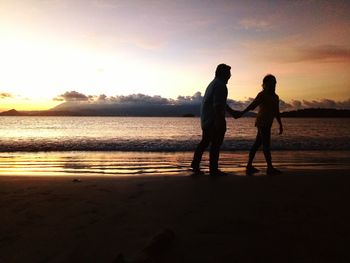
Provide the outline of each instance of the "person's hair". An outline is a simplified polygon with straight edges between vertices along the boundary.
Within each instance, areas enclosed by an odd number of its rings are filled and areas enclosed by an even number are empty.
[[[275,76],[271,74],[266,75],[263,79],[263,85],[270,84],[276,84],[277,81],[276,80]]]
[[[275,76],[271,75],[273,74],[267,74],[263,79],[263,85],[262,83],[263,90],[269,94],[275,94],[275,87],[277,82]]]
[[[219,64],[216,69],[215,73],[215,77],[226,77],[230,71],[231,69],[231,67],[225,64]]]

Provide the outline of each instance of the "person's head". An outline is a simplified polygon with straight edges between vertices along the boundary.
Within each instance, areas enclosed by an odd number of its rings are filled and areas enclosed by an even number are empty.
[[[263,78],[263,82],[262,85],[263,89],[269,93],[275,93],[275,89],[277,81],[276,80],[275,76],[271,75],[273,74],[268,74]]]
[[[230,73],[231,67],[225,64],[219,64],[216,69],[215,73],[215,77],[220,79],[226,82],[230,79],[231,75],[231,71]]]

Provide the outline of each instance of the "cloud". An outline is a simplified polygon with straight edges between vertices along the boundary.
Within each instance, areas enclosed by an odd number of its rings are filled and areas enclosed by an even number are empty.
[[[97,101],[106,101],[107,97],[105,94],[102,94],[98,96]]]
[[[172,99],[164,98],[160,96],[150,96],[142,94],[134,94],[126,96],[121,96],[111,97],[110,100],[120,103],[129,104],[148,104],[169,105],[187,105],[200,104],[202,100],[201,92],[197,92],[192,96],[178,96],[177,99]]]
[[[338,102],[337,103],[337,107],[341,108],[342,109],[350,109],[350,99],[347,100]]]
[[[67,92],[54,98],[53,100],[58,101],[88,101],[92,99],[94,97],[92,96],[87,96],[83,94],[76,91],[67,91]]]
[[[4,92],[0,92],[0,99],[12,98],[14,96],[10,93]]]
[[[202,98],[201,92],[197,92],[192,96],[178,96],[176,101],[174,101],[178,104],[200,104],[202,100],[203,96]]]
[[[272,25],[268,22],[264,20],[260,20],[252,18],[248,18],[250,19],[243,19],[239,21],[239,25],[243,28],[249,30],[249,29],[253,29],[259,31],[267,30],[271,28]]]
[[[80,102],[79,106],[87,105],[99,107],[112,107],[113,105],[117,105],[121,107],[154,107],[158,106],[163,107],[178,107],[178,109],[191,109],[187,107],[199,108],[203,98],[200,91],[191,96],[178,96],[176,99],[166,98],[157,95],[153,96],[142,94],[133,94],[125,96],[109,96],[102,94],[98,96],[94,95],[87,95],[74,91],[70,91],[54,98],[55,101],[70,102]],[[346,109],[350,109],[350,98],[344,101],[338,101],[324,98],[319,100],[294,100],[287,102],[280,98],[280,112],[308,108],[325,108]],[[245,100],[238,100],[228,99],[227,102],[234,110],[244,110],[255,98],[248,98]]]
[[[322,99],[318,100],[293,100],[289,103],[287,103],[282,100],[280,100],[280,107],[281,111],[286,111],[302,109],[309,108],[325,108],[330,109],[328,108],[337,109],[350,109],[350,99],[343,101],[339,101],[328,99]]]
[[[182,116],[186,114],[192,114],[196,116],[199,116],[202,97],[200,92],[196,92],[193,96],[180,96],[176,99],[170,99],[159,96],[151,96],[143,94],[133,94],[126,96],[111,96],[109,97],[104,94],[98,96],[92,95],[87,95],[74,91],[69,91],[53,99],[64,102],[50,110],[61,111],[67,111],[92,114],[104,116],[116,116],[114,115],[123,116]]]
[[[240,101],[236,100],[228,99],[227,102],[233,109],[238,110],[242,110],[246,108],[254,99],[255,98],[248,98],[248,99],[244,101]]]
[[[236,100],[228,99],[227,103],[234,109],[237,110],[243,110],[247,107],[253,102],[254,98],[248,98],[248,99],[241,101]],[[293,109],[293,105],[284,101],[281,98],[279,104],[281,112],[282,111],[290,110]]]
[[[88,102],[91,104],[109,104],[113,103],[124,104],[133,104],[137,105],[142,104],[168,105],[177,105],[200,104],[202,100],[202,96],[200,92],[196,92],[193,96],[180,96],[176,99],[163,98],[163,97],[157,95],[153,96],[142,94],[133,94],[125,96],[122,95],[118,96],[108,96],[104,94],[98,96],[94,95],[87,95],[74,91],[68,91],[63,94],[52,99],[55,101],[60,101],[65,102],[78,101],[82,102],[83,101]]]
[[[346,109],[350,109],[350,97],[348,100],[342,101],[337,101],[329,99],[311,100],[293,100],[290,102],[285,102],[284,100],[280,99],[280,104],[279,102],[280,110],[281,112],[308,108],[323,108]],[[249,98],[246,100],[242,101],[238,101],[230,99],[228,99],[228,104],[232,107],[237,110],[242,110],[246,108],[254,99],[255,98]]]
[[[272,61],[280,63],[298,63],[302,62],[321,63],[350,63],[350,48],[344,45],[326,44],[321,45],[308,43],[317,43],[318,39],[314,41],[310,40],[307,43],[307,38],[296,35],[292,35],[287,37],[278,39],[267,39],[253,42],[251,41],[246,41],[242,46],[248,50],[249,50],[251,56],[255,59],[259,59],[265,61]],[[332,41],[331,37],[329,41]]]
[[[315,100],[309,101],[303,100],[302,103],[302,107],[307,108],[329,108],[346,109],[350,109],[350,99],[343,101],[336,101],[328,99],[323,99],[319,100]]]
[[[279,104],[280,110],[281,112],[291,110],[293,109],[293,105],[284,101],[281,99],[280,100]]]
[[[323,46],[318,46],[306,48],[301,48],[297,50],[296,57],[295,56],[296,61],[311,61],[338,62],[350,62],[350,49],[345,47],[333,45],[321,45]]]
[[[163,98],[160,96],[152,96],[141,94],[130,94],[132,95],[124,96],[118,96],[107,98],[107,102],[108,100],[110,101],[122,104],[159,104],[157,105],[169,104],[170,102],[170,100],[165,98]]]

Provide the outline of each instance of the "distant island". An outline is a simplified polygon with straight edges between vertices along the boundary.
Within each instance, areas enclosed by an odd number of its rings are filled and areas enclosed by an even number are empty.
[[[37,111],[18,111],[13,109],[6,111],[0,113],[0,116],[97,116],[106,117],[110,116],[141,117],[194,117],[199,116],[199,107],[194,107],[190,105],[186,107],[182,107],[180,108],[173,105],[159,105],[155,106],[151,105],[143,105],[139,107],[135,106],[117,107],[109,109],[79,109],[61,110],[57,109]]]
[[[290,117],[309,118],[349,118],[350,116],[350,110],[340,109],[334,109],[314,108],[310,108],[306,109],[302,109],[293,111],[289,111],[281,113],[281,117]]]
[[[0,116],[122,116],[145,117],[199,117],[199,109],[198,105],[195,107],[191,105],[179,108],[173,105],[159,105],[155,106],[149,105],[150,106],[130,107],[107,109],[99,109],[95,110],[89,109],[67,110],[55,109],[39,111],[18,111],[14,109],[6,111],[0,113]],[[338,109],[308,108],[310,109],[304,109],[282,112],[280,117],[291,118],[295,117],[300,118],[350,118],[350,110]],[[255,117],[257,113],[251,112],[244,115],[247,117]]]
[[[186,113],[188,114],[183,114],[182,117],[197,117],[195,115],[191,113]]]
[[[48,110],[38,111],[18,111],[14,109],[10,109],[12,110],[2,112],[1,111],[0,116],[84,116],[75,112],[61,111],[52,111]]]

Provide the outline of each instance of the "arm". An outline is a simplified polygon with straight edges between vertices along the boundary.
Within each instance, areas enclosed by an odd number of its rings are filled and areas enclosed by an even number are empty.
[[[239,114],[240,116],[240,112],[232,109],[227,103],[226,106],[226,111],[230,113],[234,118],[236,118],[240,117]]]
[[[283,132],[283,127],[280,116],[280,112],[278,112],[278,115],[277,113],[276,118],[279,124],[279,134],[281,135]]]
[[[279,124],[279,134],[281,135],[283,132],[283,127],[280,115],[279,105],[278,107],[277,113],[276,115],[276,119]]]
[[[239,117],[240,117],[246,113],[250,111],[255,109],[261,102],[261,97],[260,92],[255,99],[253,101],[246,109],[241,112]]]

